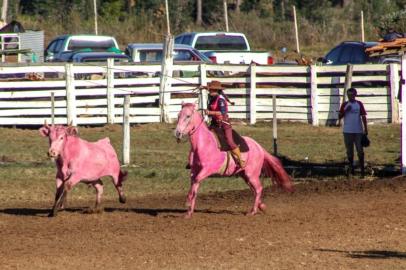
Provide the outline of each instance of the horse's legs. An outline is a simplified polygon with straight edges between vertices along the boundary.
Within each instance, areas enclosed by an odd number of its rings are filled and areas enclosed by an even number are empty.
[[[94,210],[95,213],[100,213],[102,211],[101,206],[101,199],[103,192],[103,184],[101,180],[102,179],[98,179],[97,181],[93,183],[93,186],[96,190],[96,202]]]
[[[187,203],[188,209],[187,213],[185,217],[187,218],[191,217],[194,211],[196,200],[197,194],[200,184],[201,181],[208,177],[211,173],[210,173],[206,170],[202,169],[196,176],[194,171],[192,167],[191,185],[187,198]]]
[[[195,180],[193,182],[193,179],[191,185],[187,198],[188,210],[186,216],[184,217],[189,218],[191,218],[192,214],[193,214],[195,206],[197,194],[200,184],[200,182]]]
[[[259,209],[263,211],[265,211],[266,206],[261,200],[262,193],[263,189],[262,185],[258,176],[254,177],[255,176],[248,177],[250,176],[245,175],[244,178],[247,183],[250,187],[254,194],[254,203],[252,208],[250,212],[248,212],[248,215],[253,215],[257,214],[258,210]]]

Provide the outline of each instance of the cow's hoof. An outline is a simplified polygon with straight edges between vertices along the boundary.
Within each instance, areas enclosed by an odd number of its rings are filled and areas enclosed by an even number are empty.
[[[123,204],[127,203],[126,202],[126,198],[123,194],[122,196],[119,196],[119,202]]]

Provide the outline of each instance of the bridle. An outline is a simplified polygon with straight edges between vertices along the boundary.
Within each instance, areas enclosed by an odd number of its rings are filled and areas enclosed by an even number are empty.
[[[194,114],[198,111],[194,110],[193,109],[193,113],[189,116],[191,117],[187,120],[187,123],[184,128],[180,133],[182,135],[181,138],[184,134],[183,131],[188,128],[194,116]],[[188,133],[189,136],[193,135],[201,126],[204,122],[204,118],[202,116],[202,119],[200,123],[199,123],[197,127],[195,127],[190,131]]]

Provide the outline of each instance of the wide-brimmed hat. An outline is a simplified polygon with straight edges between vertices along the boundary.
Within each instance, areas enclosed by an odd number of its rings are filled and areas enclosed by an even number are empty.
[[[222,85],[220,81],[212,81],[208,83],[204,88],[208,90],[223,90],[225,89]]]

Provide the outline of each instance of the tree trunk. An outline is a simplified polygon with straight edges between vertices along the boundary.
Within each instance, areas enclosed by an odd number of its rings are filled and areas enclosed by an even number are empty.
[[[196,8],[197,10],[196,17],[196,24],[198,25],[202,25],[202,0],[196,0],[196,6],[197,4]]]
[[[240,7],[242,0],[236,0],[236,12],[239,13],[240,11]]]
[[[5,26],[6,23],[7,25],[7,20],[8,4],[8,0],[3,0],[2,8],[1,19]]]

